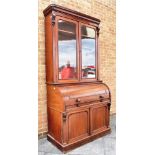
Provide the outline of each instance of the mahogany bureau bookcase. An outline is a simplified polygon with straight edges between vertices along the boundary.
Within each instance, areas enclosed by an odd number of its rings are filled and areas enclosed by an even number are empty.
[[[49,141],[56,145],[61,151],[65,152],[79,146],[105,134],[110,132],[109,121],[111,100],[110,91],[107,85],[99,80],[98,51],[99,24],[100,20],[82,13],[68,9],[58,5],[52,4],[43,11],[45,18],[45,39],[46,71],[47,97],[48,125],[48,133],[47,137]]]

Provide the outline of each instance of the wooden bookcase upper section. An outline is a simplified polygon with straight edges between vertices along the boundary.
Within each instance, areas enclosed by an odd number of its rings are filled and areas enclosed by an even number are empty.
[[[92,82],[99,82],[99,72],[98,67],[99,69],[98,58],[98,46],[99,28],[100,20],[98,19],[84,14],[58,5],[52,4],[46,8],[43,12],[45,17],[45,49],[46,57],[46,82],[49,84],[56,84]]]

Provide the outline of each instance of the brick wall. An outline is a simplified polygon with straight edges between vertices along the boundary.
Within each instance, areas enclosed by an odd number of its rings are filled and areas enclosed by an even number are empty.
[[[38,24],[38,79],[38,132],[41,137],[46,134],[47,130],[47,126],[46,97],[45,73],[45,47],[44,26],[44,21],[43,10],[51,3],[60,5],[89,15],[100,19],[101,20],[100,29],[99,44],[100,60],[99,59],[100,65],[100,79],[104,82],[110,87],[112,95],[112,100],[111,113],[115,113],[116,111],[115,106],[116,108],[115,83],[115,69],[116,71],[115,64],[115,59],[116,55],[115,50],[115,21],[116,11],[115,4],[115,0],[39,0]]]

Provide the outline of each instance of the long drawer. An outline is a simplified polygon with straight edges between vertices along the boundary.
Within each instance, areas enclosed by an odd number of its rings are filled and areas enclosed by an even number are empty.
[[[109,100],[109,98],[103,94],[100,94],[96,95],[87,96],[77,97],[73,96],[67,97],[69,98],[65,101],[65,105],[68,106],[80,106],[85,104],[89,104],[93,102],[102,102],[108,100]]]

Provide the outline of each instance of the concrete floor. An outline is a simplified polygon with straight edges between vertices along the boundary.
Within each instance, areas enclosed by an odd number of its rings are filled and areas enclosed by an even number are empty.
[[[110,124],[112,131],[111,133],[98,139],[86,144],[71,151],[65,154],[66,155],[115,155],[116,143],[116,116],[114,115],[111,116]],[[49,142],[48,142],[46,138],[45,138],[38,140],[38,155],[65,155],[53,145]]]

